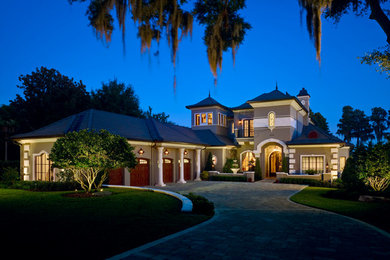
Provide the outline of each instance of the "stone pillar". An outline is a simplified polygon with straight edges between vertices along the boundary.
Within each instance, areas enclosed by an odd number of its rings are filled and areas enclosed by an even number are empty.
[[[201,181],[200,175],[201,169],[201,149],[196,149],[196,176],[195,181]]]
[[[164,147],[157,147],[158,151],[158,162],[157,160],[158,166],[158,184],[157,182],[156,186],[166,186],[163,181],[163,151]]]
[[[184,148],[180,148],[179,150],[180,156],[180,176],[178,182],[179,183],[186,183],[186,181],[184,179]]]

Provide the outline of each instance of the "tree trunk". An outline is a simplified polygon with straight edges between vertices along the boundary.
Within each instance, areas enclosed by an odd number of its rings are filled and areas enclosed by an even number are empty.
[[[371,14],[370,14],[369,18],[375,20],[381,27],[387,36],[387,41],[390,45],[390,21],[389,19],[384,12],[380,5],[379,0],[367,0],[371,10]]]

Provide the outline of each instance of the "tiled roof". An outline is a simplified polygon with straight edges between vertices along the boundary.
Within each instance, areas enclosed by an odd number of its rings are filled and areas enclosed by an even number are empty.
[[[304,126],[301,135],[297,137],[292,139],[292,140],[286,143],[289,145],[293,145],[310,144],[324,144],[341,143],[345,143],[345,142],[331,134],[326,133],[325,131],[318,127],[310,123],[308,126]]]
[[[248,103],[261,102],[273,101],[284,100],[288,100],[292,99],[296,101],[306,112],[308,112],[305,106],[303,106],[299,100],[294,96],[289,95],[286,91],[286,93],[283,93],[277,89],[268,93],[265,93],[253,99],[248,101]]]
[[[197,103],[192,105],[187,106],[185,107],[189,109],[194,108],[203,107],[218,106],[226,110],[230,111],[231,110],[227,107],[221,104],[217,101],[211,97],[210,96],[206,98]]]
[[[280,91],[276,89],[277,90],[272,91],[268,93],[265,93],[253,99],[248,101],[249,102],[250,102],[269,101],[291,99],[295,98],[287,93],[285,94]]]
[[[97,110],[90,109],[58,121],[44,127],[28,133],[13,135],[13,139],[39,138],[50,137],[60,137],[71,131],[78,131],[84,129],[88,129],[99,130],[104,129],[110,132],[124,137],[130,140],[146,141],[153,142],[173,142],[197,144],[210,146],[221,145],[234,145],[233,141],[227,138],[223,138],[214,134],[209,130],[195,131],[190,128],[169,124],[162,123],[154,119],[146,119]]]
[[[238,110],[249,109],[253,109],[253,107],[248,103],[246,102],[236,107],[232,107],[231,110]]]

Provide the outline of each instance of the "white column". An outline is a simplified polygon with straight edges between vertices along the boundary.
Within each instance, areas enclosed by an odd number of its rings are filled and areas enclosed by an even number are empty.
[[[184,148],[180,148],[179,150],[180,156],[180,176],[178,182],[179,183],[186,183],[186,181],[184,179]]]
[[[158,162],[157,160],[158,166],[158,184],[157,182],[156,186],[166,186],[163,181],[163,151],[164,147],[157,147],[158,151]]]
[[[200,179],[201,163],[201,149],[196,149],[196,177],[195,181],[199,181],[202,179]]]

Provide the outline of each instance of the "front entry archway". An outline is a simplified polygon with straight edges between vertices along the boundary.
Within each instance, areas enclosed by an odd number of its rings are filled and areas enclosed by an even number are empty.
[[[276,178],[276,172],[280,172],[282,169],[282,147],[278,144],[269,144],[268,146],[264,148],[264,152],[265,170],[266,170],[265,177],[268,178]]]
[[[276,172],[280,172],[282,167],[282,155],[281,151],[275,151],[271,153],[269,157],[269,177],[271,178],[275,178],[276,176]]]

